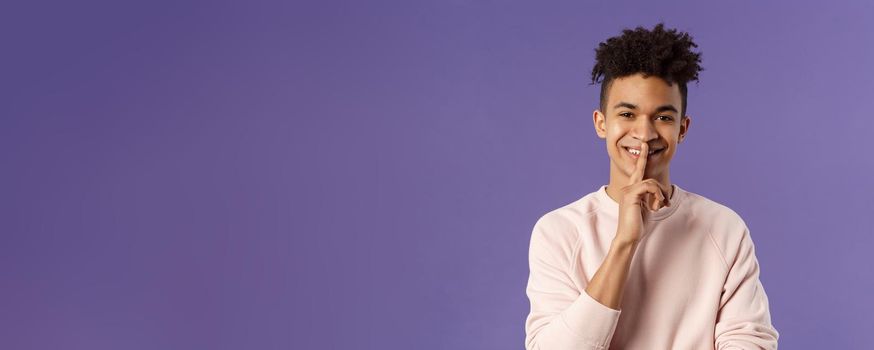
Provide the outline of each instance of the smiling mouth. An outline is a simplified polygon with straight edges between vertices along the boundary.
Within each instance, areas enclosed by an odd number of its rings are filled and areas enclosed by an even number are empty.
[[[666,148],[661,148],[650,152],[647,158],[652,157],[661,154],[664,150]],[[637,151],[638,153],[633,153],[630,148],[626,147],[622,147],[626,150],[626,153],[630,155],[633,158],[638,158],[639,156],[639,151]]]

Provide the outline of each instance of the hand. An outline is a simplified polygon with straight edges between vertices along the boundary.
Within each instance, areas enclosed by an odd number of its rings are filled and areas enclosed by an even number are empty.
[[[616,238],[635,243],[639,242],[643,232],[645,219],[649,211],[655,211],[670,204],[660,183],[653,179],[643,179],[646,166],[648,151],[648,144],[644,142],[641,145],[641,151],[635,169],[630,178],[630,184],[620,190],[618,229]]]

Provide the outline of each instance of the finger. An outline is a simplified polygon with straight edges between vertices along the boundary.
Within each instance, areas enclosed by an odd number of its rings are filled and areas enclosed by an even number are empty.
[[[648,210],[658,210],[661,206],[664,200],[664,195],[661,191],[659,186],[655,180],[651,179],[646,179],[636,184],[633,188],[633,194],[638,200],[642,207]]]
[[[647,190],[643,189],[638,195],[637,193],[638,203],[640,204],[641,208],[647,210],[647,211],[651,210],[652,206],[652,202],[649,196],[650,194]]]
[[[659,190],[658,195],[658,200],[655,204],[656,206],[656,210],[661,209],[664,205],[665,202],[665,198],[664,193],[660,190]]]
[[[658,187],[659,191],[659,200],[661,205],[664,206],[670,206],[669,199],[667,198],[668,192],[668,191],[663,184],[653,179],[647,179],[643,180],[646,182],[650,182],[654,184]]]
[[[665,196],[663,192],[662,192],[660,184],[656,180],[652,179],[647,179],[643,181],[648,185],[647,188],[650,192],[646,194],[649,196],[650,200],[648,203],[654,212],[659,209],[663,206]]]
[[[654,192],[646,194],[648,195],[650,199],[648,203],[650,208],[654,211],[660,209],[662,201],[662,196],[657,187]]]
[[[642,181],[644,175],[646,164],[648,152],[648,144],[642,141],[640,154],[636,163],[635,169],[632,173],[630,179],[630,183],[636,183]]]
[[[659,185],[663,188],[661,189],[663,205],[669,207],[670,205],[670,200],[669,196],[670,192],[670,187],[665,187],[661,184]]]

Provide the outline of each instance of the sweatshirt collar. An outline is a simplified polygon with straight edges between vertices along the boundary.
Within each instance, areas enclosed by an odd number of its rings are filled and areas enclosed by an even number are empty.
[[[656,221],[666,218],[676,211],[682,204],[686,196],[686,191],[684,190],[674,183],[672,185],[673,189],[673,193],[670,199],[671,207],[664,207],[655,212],[648,212],[647,219]],[[606,192],[607,184],[601,186],[595,194],[600,208],[618,218],[619,204],[610,197]]]

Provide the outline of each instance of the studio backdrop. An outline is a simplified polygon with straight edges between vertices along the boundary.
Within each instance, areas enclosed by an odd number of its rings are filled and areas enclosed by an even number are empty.
[[[592,124],[592,111],[598,107],[599,86],[590,84],[596,44],[629,28],[663,23],[693,35],[705,68],[688,88],[688,114],[694,119],[671,164],[671,181],[734,209],[750,228],[781,349],[874,349],[873,258],[874,172],[874,116],[871,105],[874,80],[874,5],[867,1],[796,2],[604,1],[137,1],[12,1],[0,5],[0,284],[0,349],[523,349],[529,302],[525,294],[532,227],[544,213],[583,197],[609,182],[609,157]]]

